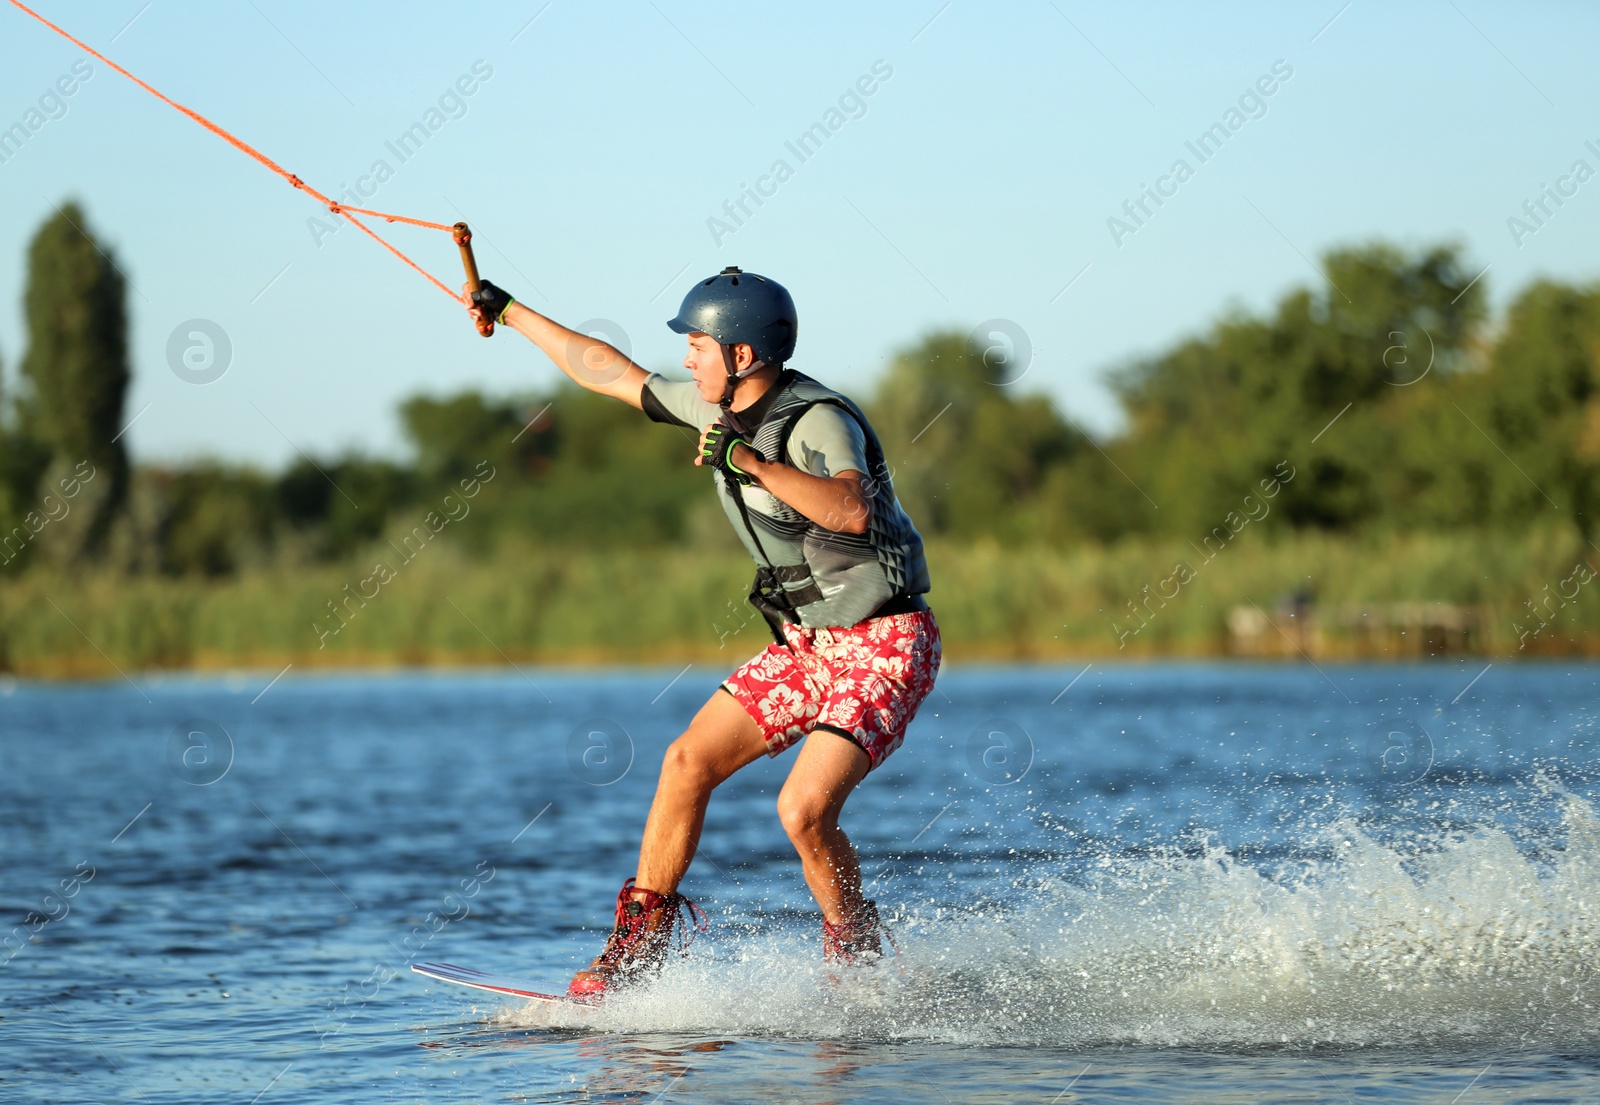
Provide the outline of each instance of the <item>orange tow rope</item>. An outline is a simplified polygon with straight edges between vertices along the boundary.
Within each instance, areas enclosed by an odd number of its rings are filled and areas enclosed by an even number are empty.
[[[306,183],[251,146],[195,111],[171,99],[138,77],[17,0],[8,0],[13,6],[73,43],[163,102],[170,106],[282,177],[293,186],[306,192],[334,214],[343,217],[441,290],[453,300],[460,301],[460,296],[355,217],[358,214],[452,233],[454,226],[342,205]]]

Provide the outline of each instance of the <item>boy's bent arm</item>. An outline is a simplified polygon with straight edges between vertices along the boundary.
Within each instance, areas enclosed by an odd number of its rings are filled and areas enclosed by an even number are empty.
[[[864,480],[860,471],[848,470],[829,477],[817,476],[787,464],[763,461],[745,445],[735,447],[735,460],[762,488],[818,525],[837,532],[859,534],[867,532],[871,516],[870,500],[864,488]]]

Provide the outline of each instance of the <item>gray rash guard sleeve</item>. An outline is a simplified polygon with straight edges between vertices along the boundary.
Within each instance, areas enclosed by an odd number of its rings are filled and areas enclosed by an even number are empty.
[[[864,477],[868,475],[865,437],[860,425],[852,415],[832,404],[818,404],[805,412],[796,422],[788,444],[789,463],[814,476],[829,478],[853,469]]]
[[[691,381],[672,381],[657,373],[651,373],[643,385],[641,400],[644,413],[655,421],[685,426],[698,432],[717,421],[721,414],[719,405],[702,400],[697,386]]]
[[[867,475],[866,442],[861,426],[853,416],[833,404],[819,404],[806,411],[795,423],[787,448],[789,464],[813,475],[826,478],[851,470]],[[704,401],[693,381],[673,381],[653,372],[644,383],[642,402],[645,413],[654,420],[683,426],[698,432],[719,420],[721,412],[717,404]]]

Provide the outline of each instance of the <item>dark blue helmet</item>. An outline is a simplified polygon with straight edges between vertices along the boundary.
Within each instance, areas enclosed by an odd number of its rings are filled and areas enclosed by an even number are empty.
[[[792,356],[797,338],[798,319],[794,303],[786,288],[771,279],[730,266],[717,275],[698,282],[685,297],[676,316],[667,323],[673,331],[683,334],[704,332],[726,347],[743,342],[750,345],[757,359],[766,365],[781,366]]]

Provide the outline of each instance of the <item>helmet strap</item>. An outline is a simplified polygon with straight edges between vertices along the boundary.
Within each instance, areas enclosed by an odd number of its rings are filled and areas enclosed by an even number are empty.
[[[735,353],[736,344],[721,344],[726,377],[725,388],[719,404],[724,411],[730,410],[736,389],[739,381],[763,368],[768,367],[758,358],[754,359],[748,368],[738,371]]]
[[[740,376],[737,370],[734,351],[736,347],[734,344],[721,344],[721,348],[726,375],[725,387],[719,405],[724,412],[730,411]]]

